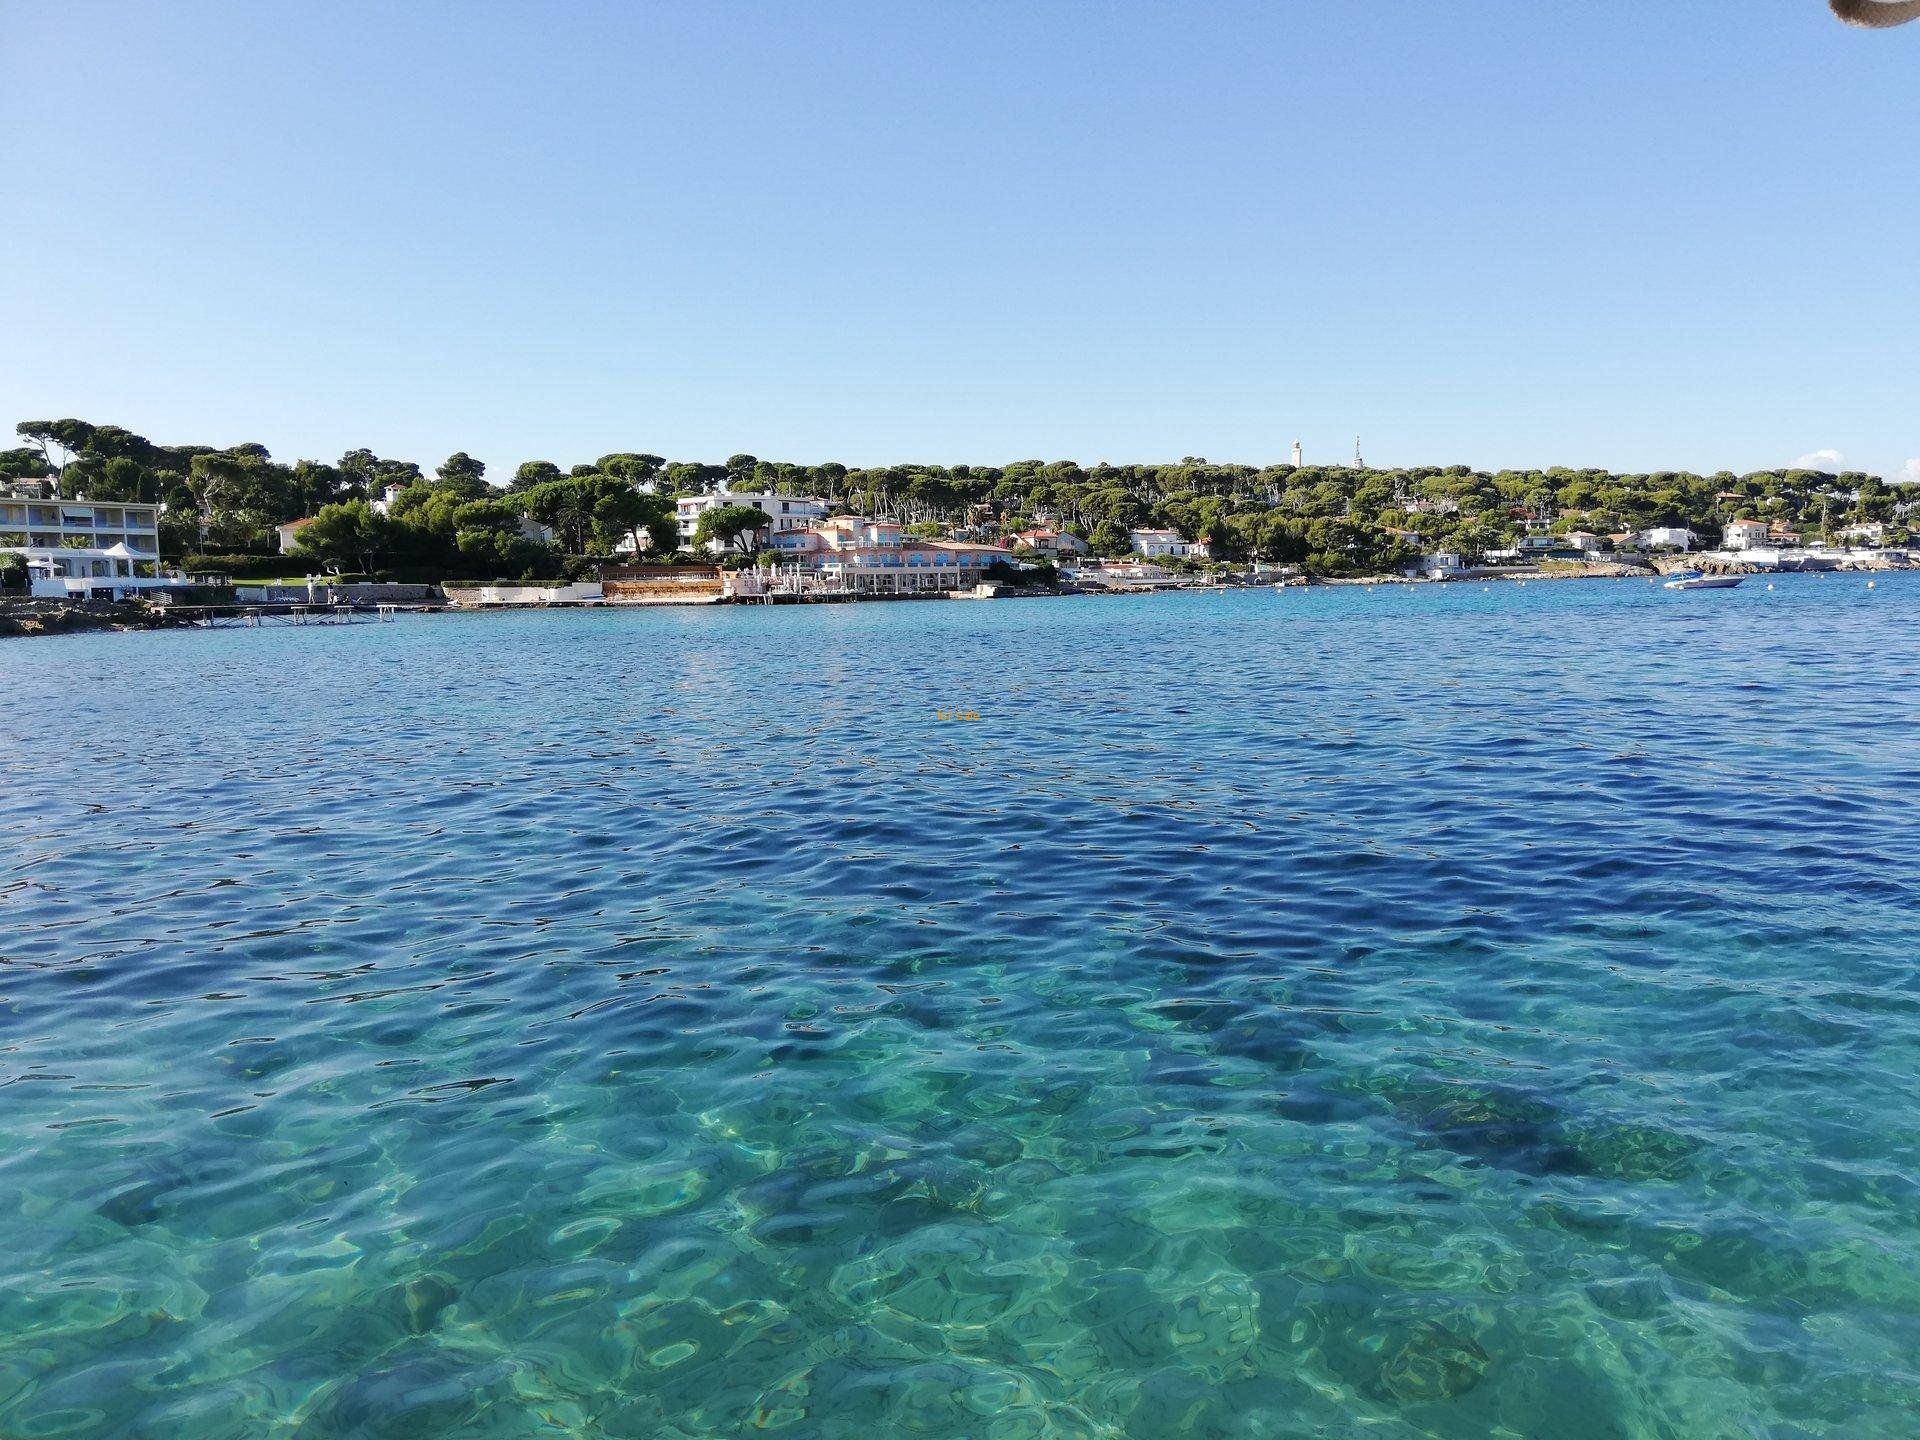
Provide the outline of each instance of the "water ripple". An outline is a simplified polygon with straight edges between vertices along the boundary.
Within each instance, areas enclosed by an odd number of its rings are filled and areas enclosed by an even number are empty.
[[[98,697],[0,756],[0,812],[16,856],[0,897],[0,1434],[42,1437],[795,1436],[1893,1435],[1907,1433],[1920,1385],[1920,1142],[1910,1098],[1920,1063],[1920,831],[1912,817],[1920,584],[1788,580],[1704,597],[1604,585],[1162,596],[1150,602],[444,617],[366,628],[68,637],[5,647],[11,690]]]

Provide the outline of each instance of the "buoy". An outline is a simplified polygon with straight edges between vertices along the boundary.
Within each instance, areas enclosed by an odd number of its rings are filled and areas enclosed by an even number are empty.
[[[1776,588],[1772,583],[1768,583],[1765,587],[1766,590],[1770,592]]]
[[[1876,582],[1872,580],[1868,580],[1866,588],[1870,590],[1875,588]]]

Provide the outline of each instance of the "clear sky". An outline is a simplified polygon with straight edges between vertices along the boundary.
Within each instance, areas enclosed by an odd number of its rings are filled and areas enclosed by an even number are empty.
[[[0,249],[0,420],[75,415],[171,442],[264,442],[279,458],[333,458],[355,445],[430,465],[462,448],[503,474],[528,457],[574,463],[617,448],[712,460],[736,451],[798,462],[1280,460],[1297,437],[1311,462],[1344,459],[1360,434],[1368,462],[1754,470],[1826,450],[1893,478],[1920,454],[1920,26],[1875,35],[1841,28],[1819,0],[1269,0],[1262,4],[867,0],[316,4],[0,0],[0,149],[9,196]]]

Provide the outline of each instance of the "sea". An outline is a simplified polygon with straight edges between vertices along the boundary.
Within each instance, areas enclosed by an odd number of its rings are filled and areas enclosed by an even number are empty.
[[[432,615],[357,625],[87,635],[0,643],[10,725],[0,767],[0,1427],[7,1440],[840,1437],[1329,1440],[1879,1440],[1920,1430],[1920,576],[1757,576],[1735,591],[1672,593],[1645,581],[1318,587],[1124,598]]]

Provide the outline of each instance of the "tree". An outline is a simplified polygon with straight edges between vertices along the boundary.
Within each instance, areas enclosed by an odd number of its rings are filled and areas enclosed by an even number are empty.
[[[57,420],[25,421],[16,425],[16,433],[35,447],[56,476],[80,453],[85,450],[96,428],[86,422],[71,418]]]
[[[228,503],[245,479],[246,467],[244,460],[228,452],[213,452],[194,457],[187,479],[187,488],[192,498],[198,518],[198,540],[202,549],[206,546],[216,518],[224,505]]]
[[[1090,550],[1095,554],[1104,557],[1116,557],[1128,554],[1132,550],[1131,538],[1125,528],[1110,520],[1103,520],[1093,527],[1088,540]]]
[[[31,446],[0,451],[0,478],[13,479],[35,479],[52,477],[53,469],[39,449]]]
[[[661,456],[641,453],[618,452],[600,457],[595,463],[596,470],[627,482],[637,487],[656,482],[666,462]]]
[[[464,452],[456,452],[442,462],[435,473],[442,484],[472,486],[484,484],[485,465]]]
[[[594,526],[594,509],[597,498],[577,477],[566,477],[537,485],[523,493],[529,516],[553,530],[565,549],[574,554],[584,553]]]
[[[534,460],[523,463],[517,467],[510,490],[518,491],[559,479],[563,475],[557,465],[549,461]]]
[[[660,497],[639,492],[626,483],[611,476],[602,476],[593,493],[593,516],[596,528],[611,549],[621,541],[631,541],[635,556],[648,548],[671,551],[677,546],[677,524],[673,506]]]
[[[725,546],[750,554],[757,548],[760,536],[771,524],[771,518],[757,507],[728,504],[708,509],[699,517],[693,537],[697,545],[706,545],[716,541]]]
[[[388,484],[408,485],[422,478],[419,466],[413,463],[379,458],[370,449],[359,448],[342,455],[337,467],[343,476],[347,487],[357,489],[370,499]]]
[[[367,501],[357,499],[323,506],[311,522],[300,529],[294,554],[319,560],[351,565],[362,572],[372,572],[379,557],[390,552],[396,537],[396,523],[374,512]]]

